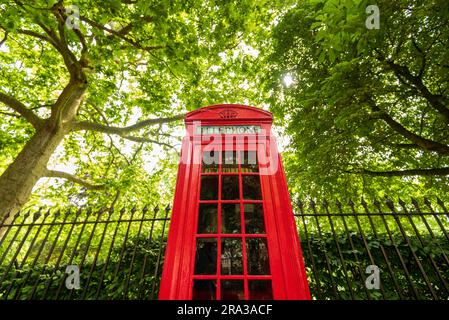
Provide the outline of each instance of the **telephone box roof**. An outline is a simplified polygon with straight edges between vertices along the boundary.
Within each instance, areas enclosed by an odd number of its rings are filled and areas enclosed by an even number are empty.
[[[238,104],[218,104],[205,107],[203,107],[188,113],[185,118],[185,122],[202,121],[230,121],[234,120],[239,121],[245,121],[272,122],[273,118],[272,113],[269,112],[262,109],[250,106]]]

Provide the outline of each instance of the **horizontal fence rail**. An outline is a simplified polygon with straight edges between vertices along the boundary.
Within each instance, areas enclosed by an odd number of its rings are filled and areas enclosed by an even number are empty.
[[[326,201],[319,203],[311,201],[306,205],[298,200],[295,214],[312,297],[318,299],[449,299],[449,215],[443,202],[438,199],[438,211],[433,208],[430,202],[426,198],[421,205],[414,199],[408,204],[401,200],[396,204],[388,199],[383,202],[375,201],[370,205],[363,200],[357,204],[351,201],[344,205],[339,200],[331,205]]]
[[[121,210],[46,210],[18,214],[0,223],[0,299],[51,299],[58,300],[81,299],[157,299],[171,211],[170,206],[164,209],[144,207],[143,209]],[[314,299],[449,299],[449,214],[443,202],[438,198],[434,207],[429,200],[392,203],[389,199],[382,201],[353,203],[302,201],[296,202],[295,215],[311,293]]]
[[[10,222],[0,225],[0,299],[156,299],[157,295],[166,241],[166,233],[169,223],[170,207],[166,206],[165,210],[161,210],[157,207],[150,211],[147,206],[139,211],[135,208],[128,210],[93,211],[89,210],[45,211],[41,210],[33,214],[17,214]]]

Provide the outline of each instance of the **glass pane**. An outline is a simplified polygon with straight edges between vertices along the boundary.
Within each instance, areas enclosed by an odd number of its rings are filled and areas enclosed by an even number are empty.
[[[222,204],[221,218],[222,224],[222,228],[221,233],[226,234],[232,234],[241,232],[241,228],[240,205],[238,204]]]
[[[201,238],[197,239],[197,243],[195,265],[195,275],[201,275],[207,274],[209,275],[216,274],[217,254],[217,238]]]
[[[222,176],[222,199],[227,200],[238,200],[239,198],[239,183],[238,176],[230,175],[232,176]]]
[[[247,262],[248,274],[255,275],[269,275],[270,273],[269,260],[267,242],[265,238],[247,238],[246,241],[247,258]]]
[[[216,300],[216,281],[214,280],[194,280],[193,290],[193,294],[192,296],[193,300]]]
[[[202,172],[205,173],[209,173],[218,172],[219,157],[219,153],[220,152],[211,150],[212,151],[205,151],[203,152],[202,161]]]
[[[239,238],[223,238],[221,244],[222,244],[221,267],[221,275],[238,275],[243,274],[242,244],[242,240]]]
[[[233,172],[238,172],[237,157],[236,151],[223,151],[222,156],[222,172],[226,173]]]
[[[244,300],[244,285],[243,280],[222,280],[221,283],[221,299],[224,300]]]
[[[242,178],[243,194],[243,198],[245,199],[256,200],[261,200],[260,179],[258,175],[243,175]]]
[[[245,231],[248,234],[254,234],[265,233],[264,217],[263,210],[263,204],[244,204]]]
[[[248,280],[249,299],[252,300],[272,300],[273,298],[271,282],[270,280],[250,280],[249,282]]]
[[[218,209],[216,204],[200,204],[199,207],[198,224],[197,233],[204,234],[217,233],[217,225]]]
[[[201,188],[200,199],[203,200],[217,200],[218,198],[218,176],[202,176],[201,179]]]
[[[256,151],[242,151],[240,152],[241,170],[243,172],[258,172],[258,168],[257,153]]]

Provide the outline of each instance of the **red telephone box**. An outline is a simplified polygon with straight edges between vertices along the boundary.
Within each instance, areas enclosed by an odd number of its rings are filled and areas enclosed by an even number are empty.
[[[170,228],[159,294],[159,299],[198,299],[202,300],[261,299],[310,299],[310,295],[299,241],[284,172],[275,139],[271,134],[272,113],[256,108],[242,105],[214,105],[189,112],[185,119],[187,134],[183,141]]]

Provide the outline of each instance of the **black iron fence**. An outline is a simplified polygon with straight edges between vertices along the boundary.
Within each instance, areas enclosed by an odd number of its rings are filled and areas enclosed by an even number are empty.
[[[346,206],[337,201],[331,205],[325,201],[319,205],[312,200],[306,207],[302,202],[298,203],[296,216],[312,297],[319,299],[449,299],[449,215],[443,202],[437,199],[438,210],[426,199],[420,205],[416,200],[406,203],[401,200],[396,204],[388,199],[383,202],[374,201],[371,205],[362,200],[358,205],[350,201]]]
[[[0,299],[156,299],[158,290],[169,222],[170,208],[150,210],[146,207],[141,210],[99,211],[93,210],[41,211],[17,215],[7,224],[5,219],[0,225]],[[401,201],[396,204],[389,200],[383,202],[339,203],[298,203],[295,214],[312,295],[314,299],[449,299],[449,215],[443,202],[438,199],[434,207],[427,199],[420,203],[414,200],[407,204]]]
[[[135,208],[131,210],[109,211],[72,210],[51,212],[52,210],[16,215],[11,222],[0,224],[0,299],[156,299],[164,254],[170,208],[150,210],[146,207],[139,211]]]

